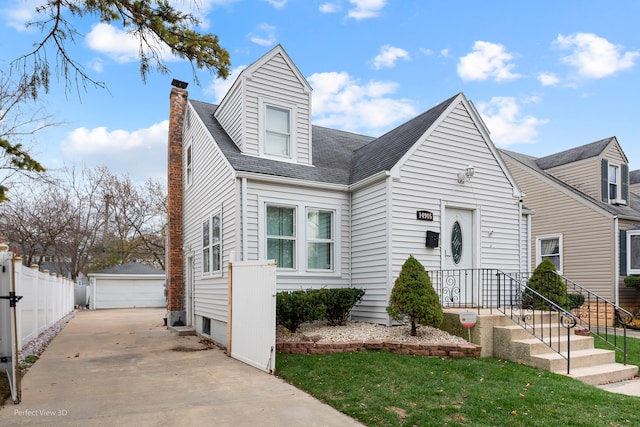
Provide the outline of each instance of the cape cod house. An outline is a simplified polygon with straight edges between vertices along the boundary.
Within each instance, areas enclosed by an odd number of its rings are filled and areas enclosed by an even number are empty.
[[[611,137],[541,158],[536,158],[508,151],[501,150],[504,159],[523,192],[525,205],[535,212],[531,226],[532,265],[536,265],[545,258],[550,258],[564,276],[630,311],[636,311],[640,302],[640,295],[636,289],[626,287],[623,281],[628,274],[640,274],[640,189],[638,171],[628,172],[628,159],[616,137]]]
[[[428,270],[494,268],[510,271],[528,270],[528,213],[523,209],[520,189],[492,142],[482,120],[469,100],[461,92],[378,138],[312,125],[312,88],[280,44],[241,72],[219,105],[187,99],[185,88],[172,88],[169,146],[168,316],[171,324],[179,319],[218,342],[226,343],[228,261],[276,259],[278,291],[326,287],[360,287],[367,293],[351,315],[356,319],[385,324],[390,321],[385,309],[396,277],[409,254],[415,256]]]

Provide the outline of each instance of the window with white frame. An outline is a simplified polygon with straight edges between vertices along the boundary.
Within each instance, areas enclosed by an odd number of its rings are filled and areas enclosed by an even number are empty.
[[[192,148],[190,144],[187,148],[186,153],[186,185],[190,185],[192,181]]]
[[[291,157],[291,112],[289,109],[266,105],[265,112],[265,123],[264,150],[265,154],[283,157]]]
[[[308,209],[307,212],[307,268],[310,270],[333,270],[334,246],[334,241],[333,222],[334,214],[332,210]]]
[[[202,269],[203,273],[221,272],[222,268],[222,250],[221,227],[221,213],[216,213],[209,219],[203,222],[202,231],[202,243],[203,247],[202,254]]]
[[[217,212],[212,218],[212,272],[218,272],[222,270],[222,260],[221,258],[222,254],[221,241],[222,243],[221,234],[221,214]]]
[[[608,182],[609,180],[609,199],[614,200],[618,199],[619,175],[619,168],[613,165],[609,165]]]
[[[210,262],[211,244],[210,227],[210,223],[208,219],[202,223],[202,273],[210,273]]]
[[[296,269],[296,208],[292,207],[271,205],[267,205],[266,210],[266,221],[267,259],[276,259],[278,269]]]
[[[640,230],[627,230],[627,274],[640,274]]]
[[[545,259],[548,259],[553,262],[558,272],[562,272],[562,235],[554,235],[552,236],[543,236],[537,238],[537,242],[538,264]]]

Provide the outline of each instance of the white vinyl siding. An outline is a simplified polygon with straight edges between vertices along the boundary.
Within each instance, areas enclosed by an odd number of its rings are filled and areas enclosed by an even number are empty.
[[[267,260],[267,249],[266,212],[267,206],[296,207],[296,267],[292,269],[278,269],[277,284],[278,291],[300,289],[303,284],[305,288],[338,287],[349,287],[349,197],[347,192],[318,189],[307,187],[299,187],[248,180],[247,187],[247,203],[246,216],[248,241],[247,242],[247,260]],[[334,216],[334,233],[333,237],[334,257],[332,269],[306,269],[307,249],[307,212],[310,210],[332,211]]]
[[[387,180],[380,180],[374,184],[356,191],[352,195],[351,219],[352,239],[352,254],[351,265],[352,287],[365,289],[365,294],[360,304],[353,309],[352,315],[354,319],[383,324],[388,324],[388,316],[385,311],[389,301],[390,290],[392,285],[388,268],[390,251],[389,244],[389,232],[387,193]]]
[[[397,277],[404,261],[412,254],[429,270],[438,270],[442,268],[441,248],[425,248],[426,230],[441,231],[441,209],[445,207],[456,207],[474,210],[475,256],[474,268],[497,268],[507,271],[516,271],[520,265],[519,225],[520,219],[518,199],[513,197],[514,189],[466,109],[464,103],[460,102],[427,137],[399,169],[400,178],[392,181],[392,195],[393,216],[391,220],[392,232],[393,278]],[[463,184],[458,183],[458,172],[465,171],[468,165],[474,166],[475,174],[469,183]],[[416,210],[427,210],[434,213],[434,220],[430,222],[416,220]]]
[[[237,214],[237,188],[234,173],[220,152],[212,138],[197,115],[193,113],[190,129],[183,135],[184,141],[191,141],[193,176],[197,178],[192,185],[184,188],[183,202],[184,210],[184,260],[193,257],[195,316],[210,318],[213,322],[226,322],[228,315],[228,293],[227,262],[231,251],[240,252],[236,245],[240,245],[239,236],[236,232]],[[221,271],[214,273],[203,273],[202,234],[203,221],[212,219],[216,213],[220,213],[220,243],[222,251],[219,259]],[[226,335],[211,337],[218,342],[226,343]],[[220,328],[212,323],[212,334],[220,330],[225,334],[226,328]],[[211,239],[210,246],[213,250],[215,245]],[[214,267],[211,260],[210,270]]]
[[[291,118],[292,143],[296,146],[291,148],[295,154],[295,161],[302,164],[312,164],[311,135],[311,89],[292,63],[286,59],[281,47],[275,47],[271,53],[242,72],[222,101],[215,114],[222,126],[243,153],[253,155],[260,155],[261,128],[265,126],[259,122],[264,117],[260,110],[260,98],[295,107],[295,113]]]

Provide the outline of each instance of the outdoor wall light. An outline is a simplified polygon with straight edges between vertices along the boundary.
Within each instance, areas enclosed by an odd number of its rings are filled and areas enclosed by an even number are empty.
[[[474,176],[474,166],[470,165],[463,171],[458,173],[458,182],[459,184],[463,184],[466,182],[470,182],[472,177]]]

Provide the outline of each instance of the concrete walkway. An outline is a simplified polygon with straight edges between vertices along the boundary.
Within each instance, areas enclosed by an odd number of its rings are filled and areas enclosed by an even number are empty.
[[[78,426],[194,426],[205,425],[228,426],[283,426],[287,425],[322,426],[355,426],[361,424],[275,377],[228,357],[218,348],[209,349],[194,336],[179,336],[171,334],[162,324],[165,309],[113,310],[81,311],[67,324],[23,378],[21,404],[14,405],[10,398],[0,410],[0,426],[35,425]]]

